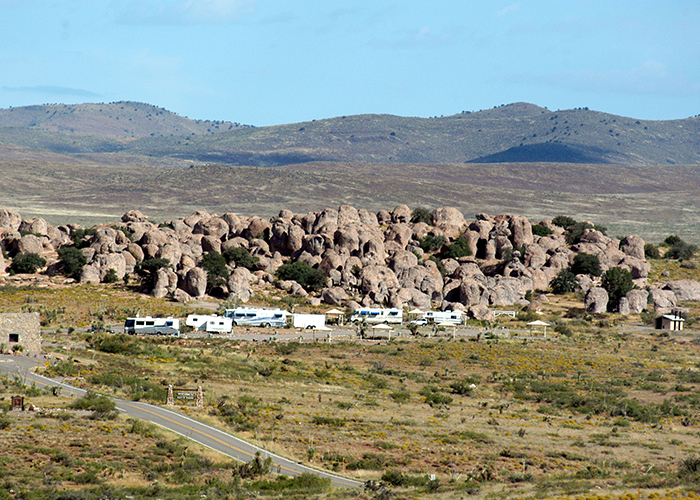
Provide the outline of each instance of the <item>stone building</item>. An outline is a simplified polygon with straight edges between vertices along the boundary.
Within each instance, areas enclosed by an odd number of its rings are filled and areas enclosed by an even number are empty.
[[[41,353],[40,314],[35,312],[33,313],[6,313],[0,314],[0,345],[5,353],[17,350],[17,346],[22,346],[22,353],[29,355],[36,355]]]

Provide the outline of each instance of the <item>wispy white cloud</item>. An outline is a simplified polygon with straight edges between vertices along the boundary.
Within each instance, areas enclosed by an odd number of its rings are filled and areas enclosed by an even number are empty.
[[[118,22],[125,24],[148,25],[187,25],[220,24],[240,22],[244,17],[254,12],[257,0],[162,0],[158,1],[150,0],[136,0],[131,2],[126,6],[118,10]]]
[[[496,12],[496,16],[500,17],[504,16],[519,9],[519,8],[521,4],[517,3],[518,4],[512,4],[503,8]]]
[[[71,96],[92,98],[95,97],[101,97],[101,95],[97,93],[82,89],[58,86],[42,85],[38,86],[30,86],[12,87],[4,86],[0,87],[2,91],[9,92],[19,92],[39,94],[61,96]]]

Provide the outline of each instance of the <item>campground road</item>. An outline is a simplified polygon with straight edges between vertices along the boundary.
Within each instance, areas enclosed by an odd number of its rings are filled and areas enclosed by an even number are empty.
[[[172,410],[149,404],[112,398],[119,410],[132,417],[153,423],[232,458],[245,462],[250,461],[258,452],[263,459],[271,458],[273,462],[273,471],[290,476],[294,476],[304,473],[310,473],[323,478],[329,478],[334,487],[361,487],[365,483],[306,466],[258,447],[220,430]],[[47,386],[60,386],[62,394],[83,396],[87,391],[67,384],[58,380],[42,376],[30,371],[36,367],[45,364],[46,360],[28,357],[2,356],[0,360],[0,372],[7,375],[20,377],[25,383],[34,382],[38,387]]]

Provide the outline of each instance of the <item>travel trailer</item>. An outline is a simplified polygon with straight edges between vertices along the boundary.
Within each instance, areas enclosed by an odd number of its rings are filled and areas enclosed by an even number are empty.
[[[429,323],[439,324],[447,322],[456,325],[461,325],[463,322],[463,315],[461,311],[448,311],[428,311],[424,313],[423,318]]]
[[[143,335],[163,335],[180,336],[180,320],[171,317],[163,318],[154,318],[150,316],[144,317],[127,318],[124,325],[124,332],[132,335],[136,334]]]
[[[371,324],[379,324],[383,323],[388,324],[402,324],[403,320],[403,313],[401,309],[395,308],[361,308],[354,311],[349,319],[353,323],[360,323],[364,321]]]
[[[214,314],[215,315],[189,315],[184,323],[198,331],[203,331],[209,333],[230,333],[232,329],[232,319]]]
[[[239,307],[234,309],[226,309],[224,316],[231,319],[234,326],[242,326],[283,327],[287,324],[288,316],[291,314],[287,311],[279,309],[272,309]]]
[[[292,315],[292,327],[300,329],[312,329],[316,328],[325,327],[326,316],[323,314],[304,314],[296,313]]]

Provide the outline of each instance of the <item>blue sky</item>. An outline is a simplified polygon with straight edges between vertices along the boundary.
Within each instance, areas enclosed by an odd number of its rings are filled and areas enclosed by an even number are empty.
[[[445,0],[421,1],[257,0],[0,0],[0,108],[33,104],[99,102],[127,100],[146,102],[194,119],[226,120],[261,126],[364,113],[430,117],[486,108],[524,100],[553,110],[583,107],[641,119],[675,119],[700,114],[700,1],[533,0],[497,1]]]

